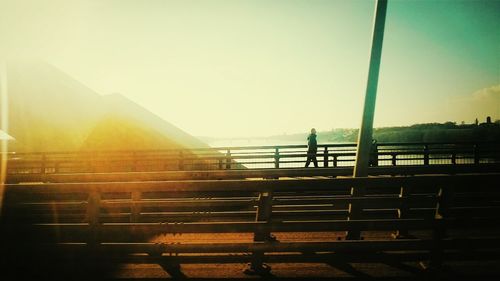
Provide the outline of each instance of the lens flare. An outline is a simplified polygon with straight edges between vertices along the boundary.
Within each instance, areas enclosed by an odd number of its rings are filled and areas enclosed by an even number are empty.
[[[7,76],[6,67],[5,63],[1,63],[0,66],[0,114],[1,120],[0,129],[8,134],[8,104],[7,81]],[[4,138],[0,140],[1,144],[0,151],[0,206],[0,216],[2,211],[3,203],[3,199],[5,186],[7,166],[8,148],[8,138]]]

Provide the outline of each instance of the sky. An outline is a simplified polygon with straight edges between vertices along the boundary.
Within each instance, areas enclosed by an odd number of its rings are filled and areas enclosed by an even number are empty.
[[[367,0],[271,0],[183,1],[153,0],[0,0],[0,59],[34,57],[43,59],[69,74],[100,94],[119,93],[194,136],[230,137],[261,136],[307,132],[313,127],[320,131],[342,128],[356,128],[360,126],[368,69],[375,1]],[[482,122],[490,115],[494,121],[500,117],[500,1],[458,0],[389,0],[387,14],[374,125],[378,127],[449,121],[471,123],[477,118]]]

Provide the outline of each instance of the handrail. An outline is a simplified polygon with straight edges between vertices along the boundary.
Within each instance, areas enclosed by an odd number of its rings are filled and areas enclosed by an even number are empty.
[[[39,152],[11,154],[8,161],[8,173],[51,173],[146,171],[188,170],[206,170],[280,168],[303,167],[307,154],[306,145],[276,145],[272,146],[225,147],[185,149],[153,150],[108,151]],[[393,166],[418,165],[500,163],[500,142],[457,142],[455,143],[382,143],[377,145],[372,162],[373,166]],[[318,145],[317,159],[320,167],[348,167],[354,165],[356,149],[356,144],[352,143],[345,144],[322,144]]]
[[[315,168],[303,169],[291,168],[269,169],[244,169],[222,170],[203,170],[181,171],[131,172],[87,173],[63,173],[31,174],[27,173],[17,174],[12,174],[7,177],[6,183],[35,182],[39,183],[44,182],[59,183],[66,182],[102,182],[125,181],[155,181],[178,180],[209,180],[257,178],[263,179],[291,177],[332,177],[349,176],[353,174],[353,167],[340,167],[334,168],[330,167],[328,168]],[[431,174],[485,173],[500,172],[500,163],[497,164],[463,165],[403,166],[389,166],[369,167],[369,175],[373,176],[380,175],[408,175]]]
[[[198,261],[228,262],[241,263],[241,256],[256,269],[271,256],[277,257],[276,262],[293,262],[282,257],[283,252],[299,252],[287,257],[306,258],[305,262],[321,262],[321,255],[327,253],[334,258],[346,259],[345,253],[356,255],[362,262],[370,261],[370,255],[376,255],[381,261],[394,259],[393,252],[409,251],[410,261],[426,261],[438,265],[446,260],[445,249],[458,250],[491,251],[491,243],[498,245],[498,218],[490,217],[499,207],[469,202],[465,216],[462,202],[451,200],[475,196],[487,203],[498,198],[499,194],[492,183],[500,181],[500,172],[488,174],[440,175],[321,179],[259,180],[128,181],[100,183],[95,182],[79,183],[74,182],[35,184],[5,184],[5,218],[0,223],[3,244],[6,254],[24,255],[29,252],[39,258],[49,252],[55,256],[70,253],[86,262],[120,252],[120,258],[136,257],[138,252],[152,259],[168,254],[169,261],[187,263],[186,256],[178,253],[198,253],[198,256],[188,256]],[[342,233],[349,231],[385,231],[385,237],[374,240],[337,240],[333,236],[319,241],[283,242],[276,240],[272,233],[310,233],[324,231]],[[197,236],[206,233],[253,233],[253,242],[239,240],[230,244],[224,241],[204,243],[157,243],[151,239],[160,235],[190,233]],[[446,236],[448,229],[468,230],[473,227],[481,228],[481,235],[467,237],[466,243],[457,243],[449,239],[464,238],[457,235]],[[88,251],[80,255],[71,249],[66,252],[50,252],[65,246],[76,246]],[[372,192],[370,196],[359,195],[353,196],[348,193],[352,187]],[[364,211],[358,214],[349,213],[353,205]],[[410,257],[414,252],[423,252],[424,256]],[[398,240],[389,234],[398,233]],[[229,253],[226,255],[214,255],[214,253]],[[233,255],[242,252],[246,255]],[[389,207],[391,214],[386,214]]]
[[[56,154],[73,154],[77,153],[86,154],[119,153],[137,153],[146,152],[150,153],[167,152],[190,151],[207,151],[238,150],[246,150],[269,149],[281,148],[285,149],[292,148],[306,148],[307,144],[297,144],[295,145],[273,145],[251,146],[228,146],[189,148],[157,149],[141,149],[119,150],[92,150],[70,151],[47,151],[25,152],[9,152],[17,155]],[[378,147],[389,146],[414,146],[437,145],[500,145],[500,141],[485,141],[481,142],[463,141],[452,142],[397,142],[377,143]],[[356,147],[357,143],[351,142],[353,143],[328,143],[318,144],[318,147]]]

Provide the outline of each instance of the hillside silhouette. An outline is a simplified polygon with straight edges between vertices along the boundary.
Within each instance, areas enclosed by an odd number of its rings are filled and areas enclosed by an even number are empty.
[[[101,95],[81,83],[57,68],[45,62],[32,60],[7,61],[8,92],[9,96],[8,112],[9,134],[16,139],[9,143],[9,150],[19,152],[48,151],[109,150],[177,149],[181,148],[208,147],[207,145],[173,125],[119,94]]]
[[[373,137],[380,142],[472,142],[495,141],[500,141],[500,120],[493,122],[484,122],[476,124],[457,124],[453,122],[416,124],[409,126],[403,126],[374,128]],[[329,131],[322,131],[318,132],[318,140],[323,143],[348,143],[357,142],[358,134],[358,129],[348,128],[342,128],[338,129],[333,129]],[[265,138],[270,140],[294,142],[304,142],[307,136],[306,132],[305,133],[293,134],[270,136]]]

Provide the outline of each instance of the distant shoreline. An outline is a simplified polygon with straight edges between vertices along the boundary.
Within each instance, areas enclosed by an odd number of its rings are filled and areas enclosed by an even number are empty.
[[[374,128],[373,137],[379,142],[389,142],[393,143],[398,142],[446,142],[467,141],[471,142],[478,141],[500,141],[500,119],[493,122],[489,119],[488,122],[472,124],[457,124],[453,122],[439,123],[416,124],[411,126],[391,127]],[[232,137],[221,138],[200,136],[198,138],[207,144],[212,147],[245,146],[290,145],[298,145],[307,143],[307,133],[297,133],[293,134],[287,134],[264,137]],[[328,131],[321,131],[317,133],[319,143],[352,143],[357,141],[358,129],[348,128],[341,128]]]

